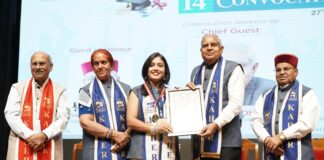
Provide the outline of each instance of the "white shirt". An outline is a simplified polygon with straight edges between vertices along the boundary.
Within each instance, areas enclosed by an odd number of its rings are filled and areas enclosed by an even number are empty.
[[[21,110],[21,106],[23,93],[19,93],[18,89],[19,85],[25,85],[23,84],[13,84],[8,97],[6,106],[4,111],[6,119],[13,132],[23,139],[27,139],[34,134],[41,132],[37,130],[35,125],[33,130],[29,129],[23,122],[21,118],[22,111]],[[54,97],[54,101],[56,101],[56,112],[55,119],[47,128],[42,131],[50,139],[61,133],[66,127],[70,114],[70,108],[68,105],[65,90],[58,96],[60,97]],[[37,107],[34,106],[33,109],[34,109],[33,114],[34,119],[39,120],[39,102],[37,102]],[[42,93],[39,95],[42,95],[43,87],[38,90],[35,86],[36,93],[38,92]],[[53,82],[53,88],[55,93],[55,88],[60,86],[56,86]],[[44,84],[43,86],[45,86],[45,82]],[[27,87],[29,86],[24,86]]]
[[[298,117],[298,122],[293,125],[289,127],[282,131],[282,132],[286,137],[288,139],[298,138],[302,138],[312,131],[317,123],[319,119],[320,109],[320,105],[318,100],[313,90],[310,90],[309,92],[305,94],[302,98],[302,105],[301,109],[302,109],[301,113]],[[251,116],[251,126],[260,142],[264,142],[265,138],[269,136],[271,136],[270,135],[264,127],[263,112],[265,97],[262,96],[264,95],[260,95],[255,105],[255,108]]]

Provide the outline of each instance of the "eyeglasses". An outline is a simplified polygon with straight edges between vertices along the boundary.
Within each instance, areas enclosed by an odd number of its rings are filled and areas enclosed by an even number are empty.
[[[282,68],[276,68],[274,71],[277,73],[281,73],[283,71],[285,73],[292,69],[296,69],[293,67],[286,67]]]

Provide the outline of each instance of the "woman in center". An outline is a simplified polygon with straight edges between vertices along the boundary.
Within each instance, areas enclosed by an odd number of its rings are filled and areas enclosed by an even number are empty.
[[[132,89],[129,97],[127,115],[127,119],[128,127],[132,128],[133,131],[131,141],[131,146],[127,156],[128,159],[155,160],[171,160],[180,159],[179,154],[178,141],[177,137],[168,137],[167,133],[172,132],[172,127],[167,121],[167,115],[165,107],[165,94],[166,86],[170,79],[170,72],[168,64],[165,58],[162,54],[155,52],[148,57],[145,62],[142,69],[142,75],[144,82],[143,84]]]

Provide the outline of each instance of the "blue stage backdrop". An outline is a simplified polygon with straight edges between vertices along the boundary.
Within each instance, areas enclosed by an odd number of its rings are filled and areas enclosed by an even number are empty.
[[[78,119],[78,112],[75,103],[79,88],[89,81],[93,75],[88,64],[92,52],[99,48],[106,48],[112,53],[117,63],[113,76],[129,84],[133,87],[142,83],[141,70],[144,61],[149,54],[157,51],[165,55],[171,68],[171,76],[170,87],[178,86],[183,87],[189,81],[192,68],[201,63],[200,48],[200,42],[202,35],[210,33],[218,34],[222,40],[225,47],[224,56],[229,59],[234,58],[244,60],[244,55],[233,56],[234,52],[249,52],[250,60],[258,63],[254,76],[260,77],[274,81],[274,64],[273,59],[276,54],[285,52],[294,53],[300,58],[298,79],[306,85],[315,89],[321,104],[324,105],[323,65],[324,53],[324,0],[145,0],[140,4],[129,3],[128,0],[31,0],[22,2],[20,44],[19,77],[20,81],[30,78],[29,58],[34,51],[43,50],[51,54],[54,62],[54,68],[50,77],[66,87],[69,98],[69,103],[72,108],[72,114],[67,128],[64,133],[64,138],[72,139],[81,138],[82,134]],[[253,105],[244,105],[243,110],[243,123],[242,128],[244,138],[256,138],[250,126],[249,120]],[[324,137],[324,109],[322,109],[320,120],[313,134],[314,137]]]

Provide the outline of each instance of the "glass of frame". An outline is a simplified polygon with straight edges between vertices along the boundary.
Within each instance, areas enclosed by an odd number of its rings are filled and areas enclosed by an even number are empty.
[[[173,129],[173,132],[168,134],[168,136],[177,136],[197,134],[200,133],[201,130],[206,124],[204,108],[204,102],[202,89],[201,85],[197,85],[195,91],[187,87],[183,88],[171,89],[166,89],[166,107],[168,116],[168,120],[171,125]]]

